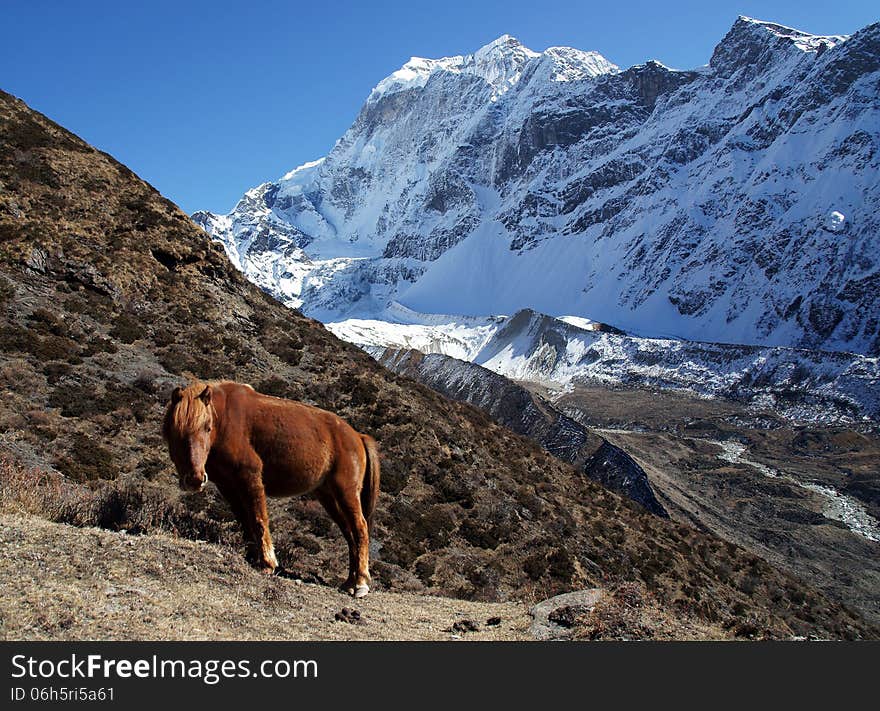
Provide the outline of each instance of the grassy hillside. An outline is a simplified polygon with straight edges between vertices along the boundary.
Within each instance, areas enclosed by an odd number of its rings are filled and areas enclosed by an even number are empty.
[[[536,638],[528,605],[522,601],[476,602],[411,593],[379,591],[357,601],[331,587],[260,574],[228,547],[163,535],[134,536],[92,528],[78,528],[18,515],[0,514],[0,542],[6,554],[0,564],[0,639],[71,640],[84,639],[397,640],[529,641]],[[660,605],[641,587],[631,583],[597,592],[598,601],[588,608],[553,602],[549,609],[562,623],[549,628],[551,634],[560,638],[591,639],[714,639],[732,636],[732,630],[690,619],[683,620]]]
[[[215,494],[180,496],[160,438],[160,417],[170,388],[190,377],[243,379],[266,393],[297,398],[335,411],[378,440],[383,454],[383,490],[377,516],[373,571],[379,589],[432,593],[482,601],[538,598],[577,588],[611,586],[634,580],[676,615],[699,618],[741,635],[851,637],[879,634],[858,616],[736,546],[682,525],[652,517],[471,408],[388,372],[359,350],[336,339],[319,324],[281,306],[244,280],[216,245],[179,210],[126,168],[8,95],[0,95],[0,447],[26,471],[47,470],[63,474],[47,489],[16,475],[3,482],[8,507],[28,507],[55,520],[148,532],[160,530],[236,545],[239,537],[226,505]],[[308,580],[336,584],[343,578],[346,559],[341,537],[316,502],[303,498],[275,503],[271,514],[281,565]]]

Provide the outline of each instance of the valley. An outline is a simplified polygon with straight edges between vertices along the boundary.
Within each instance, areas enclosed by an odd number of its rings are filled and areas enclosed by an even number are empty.
[[[830,596],[857,608],[870,619],[880,620],[880,470],[880,434],[874,426],[856,428],[792,422],[769,410],[761,411],[733,401],[662,390],[607,384],[552,386],[521,380],[515,382],[486,369],[439,354],[423,356],[413,351],[386,350],[377,356],[385,366],[427,384],[443,394],[483,407],[496,421],[540,442],[550,453],[584,467],[584,474],[666,516],[729,540],[821,587]],[[576,453],[589,441],[599,439],[614,447],[635,466],[616,461],[611,453],[590,445],[600,462],[614,461],[615,475],[608,479],[595,460]]]
[[[193,215],[251,280],[287,304],[322,320],[335,335],[366,350],[386,366],[473,405],[613,488],[672,516],[738,544],[803,578],[876,621],[880,618],[880,566],[877,561],[880,472],[880,365],[877,347],[876,179],[880,143],[876,81],[880,68],[880,25],[874,24],[848,37],[815,35],[741,16],[717,46],[706,66],[683,72],[653,60],[624,70],[597,54],[559,46],[535,53],[507,34],[466,57],[414,59],[375,87],[352,126],[327,156],[249,191],[228,215]],[[633,459],[610,476],[587,464],[599,441]]]
[[[790,423],[769,413],[758,415],[732,403],[648,391],[582,387],[550,398],[558,408],[628,452],[645,470],[658,497],[673,517],[711,531],[748,549],[806,579],[810,579],[837,599],[845,599],[873,619],[880,619],[880,561],[877,554],[880,513],[880,438],[878,432]]]

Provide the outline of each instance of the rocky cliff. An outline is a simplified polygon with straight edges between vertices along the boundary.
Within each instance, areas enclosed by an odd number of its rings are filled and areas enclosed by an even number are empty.
[[[626,452],[559,411],[548,402],[520,385],[486,368],[439,354],[424,355],[418,351],[386,349],[374,353],[379,361],[391,370],[419,381],[448,397],[467,402],[483,409],[497,422],[539,443],[546,451],[571,464],[590,478],[638,503],[655,515],[669,517],[656,497],[645,472]]]

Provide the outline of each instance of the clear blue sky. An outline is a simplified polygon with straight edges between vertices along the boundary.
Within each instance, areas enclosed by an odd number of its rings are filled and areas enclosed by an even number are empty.
[[[676,0],[590,2],[586,0],[510,0],[486,2],[475,0],[364,2],[319,0],[305,2],[153,0],[149,2],[96,1],[0,0],[0,86],[123,162],[190,213],[198,209],[227,212],[245,190],[326,153],[350,124],[373,86],[413,56],[435,57],[468,53],[506,32],[538,51],[557,44],[598,51],[623,68],[653,58],[679,69],[707,63],[714,46],[741,13],[820,34],[847,34],[880,19],[876,0],[821,2],[810,0],[720,2]]]

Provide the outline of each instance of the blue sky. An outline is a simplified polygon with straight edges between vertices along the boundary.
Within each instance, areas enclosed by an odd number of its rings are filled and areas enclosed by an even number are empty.
[[[0,43],[0,86],[123,162],[188,212],[198,209],[227,212],[245,190],[326,153],[354,119],[370,88],[413,56],[435,57],[468,53],[506,32],[537,52],[557,44],[598,51],[623,68],[653,58],[680,69],[707,63],[714,46],[741,13],[820,34],[847,34],[879,19],[876,2],[750,1],[733,2],[691,1],[611,2],[510,0],[486,2],[476,0],[365,2],[275,2],[97,1],[1,0],[3,39]]]

